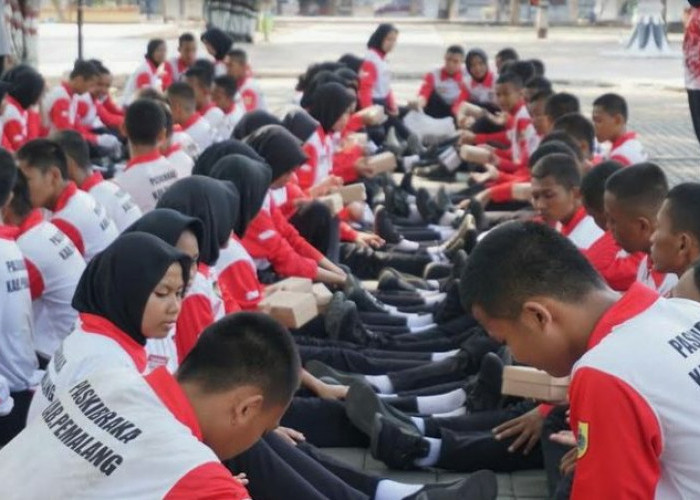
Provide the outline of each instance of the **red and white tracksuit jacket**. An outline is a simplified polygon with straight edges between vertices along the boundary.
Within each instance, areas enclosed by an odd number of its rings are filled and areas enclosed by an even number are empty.
[[[642,162],[647,161],[648,157],[641,142],[637,138],[636,132],[627,132],[612,143],[610,152],[607,159],[616,161],[626,166]]]
[[[248,112],[260,109],[265,111],[267,108],[266,101],[257,81],[249,74],[238,85],[238,91],[236,95],[236,105],[241,106]]]
[[[615,240],[611,232],[607,231],[587,249],[582,251],[593,266],[605,280],[611,288],[617,291],[626,291],[637,279],[637,275],[641,261],[642,261],[646,255],[640,252],[633,254],[629,254],[620,247]]]
[[[470,100],[471,96],[466,83],[463,72],[459,71],[452,75],[448,74],[443,67],[437,68],[425,75],[420,89],[418,95],[427,102],[433,92],[443,100],[447,105],[451,106],[453,115],[456,115],[459,107],[461,103]]]
[[[97,116],[102,125],[108,128],[118,130],[123,123],[124,119],[124,111],[112,100],[110,96],[107,95],[100,98],[92,96],[92,103],[95,108]]]
[[[242,241],[247,251],[256,261],[256,268],[261,269],[266,269],[271,265],[276,273],[284,277],[293,276],[312,278],[316,276],[319,261],[323,258],[322,254],[306,241],[287,220],[277,206],[269,190],[262,208],[249,225]]]
[[[199,113],[195,112],[186,122],[181,124],[183,131],[194,141],[200,153],[202,152],[215,141],[215,137],[213,129],[209,122],[202,117]]]
[[[32,307],[30,289],[30,282],[26,264],[20,249],[15,240],[17,229],[9,226],[0,226],[0,286],[0,305],[0,363],[0,374],[7,382],[12,393],[30,389],[39,382],[38,362],[34,348],[33,339]]]
[[[225,116],[223,111],[213,103],[209,103],[207,106],[199,110],[200,113],[205,120],[210,124],[214,142],[221,141],[223,139],[219,134]]]
[[[236,235],[232,235],[227,247],[220,250],[220,254],[215,266],[217,275],[217,281],[224,305],[226,315],[241,310],[252,311],[257,310],[257,306],[264,296],[264,287],[258,279],[255,262]]]
[[[76,130],[89,142],[95,143],[97,139],[95,134],[91,133],[90,126],[84,125],[84,120],[89,110],[87,99],[91,99],[88,93],[82,96],[74,93],[70,88],[67,83],[63,82],[50,90],[43,99],[42,108],[44,115],[42,117],[44,124],[50,134],[60,130]]]
[[[215,270],[199,262],[197,273],[189,286],[182,303],[175,329],[175,341],[178,357],[180,363],[194,346],[199,336],[204,329],[224,315],[224,307],[217,288]]]
[[[196,498],[250,500],[248,492],[230,473],[211,449],[205,444],[196,414],[181,386],[163,367],[144,377],[132,368],[115,368],[89,374],[55,395],[54,401],[0,454],[0,478],[5,486],[4,497],[10,499],[39,497],[49,491],[58,498],[76,497],[93,498],[154,498],[173,499]],[[25,467],[30,459],[36,467]]]
[[[490,70],[486,75],[482,81],[478,81],[472,78],[465,68],[465,75],[466,85],[469,92],[471,101],[478,104],[486,104],[495,103],[495,85],[496,79],[494,74]]]
[[[43,220],[41,212],[35,208],[18,228],[17,243],[24,256],[28,272],[32,301],[35,336],[34,340],[35,350],[46,359],[50,358],[60,343],[71,331],[78,316],[71,304],[77,284],[86,266],[84,259],[71,240],[54,225]]]
[[[163,90],[165,90],[173,83],[181,81],[185,72],[190,68],[179,56],[168,59],[164,64],[164,73],[168,76],[163,81]]]
[[[245,114],[247,112],[243,105],[239,103],[233,102],[230,108],[224,110],[223,108],[224,116],[219,126],[218,134],[221,139],[224,140],[231,138],[233,131],[238,123]]]
[[[178,178],[177,172],[173,166],[166,158],[162,156],[159,150],[155,149],[150,153],[131,158],[124,171],[117,174],[113,181],[123,188],[132,198],[142,212],[146,213],[155,208],[157,202],[160,197]]]
[[[588,215],[584,207],[580,206],[567,224],[558,223],[557,229],[565,236],[576,245],[576,247],[583,251],[589,248],[604,234],[603,230],[598,227],[592,217]]]
[[[164,78],[167,87],[168,81],[168,76],[164,68],[157,67],[149,60],[144,58],[143,62],[139,65],[135,71],[126,82],[123,94],[123,103],[126,105],[130,104],[135,98],[138,91],[143,88],[153,88],[159,91],[164,90]]]
[[[700,407],[697,403],[700,389],[700,305],[690,300],[661,298],[655,291],[637,283],[600,318],[588,341],[588,350],[574,365],[570,390],[571,426],[578,439],[578,455],[572,493],[572,500],[632,498],[645,499],[700,498],[700,480],[697,473],[697,456],[700,445]]]
[[[102,175],[99,171],[95,171],[87,178],[83,182],[80,189],[90,194],[99,203],[104,207],[108,215],[114,222],[120,234],[123,231],[142,216],[142,212],[130,195],[118,185],[113,182],[104,179]]]
[[[678,277],[672,273],[662,273],[653,269],[653,263],[650,256],[645,255],[640,262],[637,272],[637,280],[662,295],[667,296],[675,286],[678,281]]]
[[[397,110],[397,105],[391,87],[391,75],[388,63],[385,58],[385,55],[374,49],[370,49],[367,53],[363,63],[360,68],[359,79],[358,99],[360,108],[365,108],[372,105],[375,100],[382,100],[386,102],[386,108],[392,110]]]
[[[194,159],[185,152],[180,144],[176,143],[172,143],[164,153],[165,158],[170,162],[177,172],[178,178],[184,178],[191,175],[194,164]]]
[[[303,189],[307,190],[326,179],[331,173],[333,169],[334,142],[333,135],[325,132],[320,125],[313,134],[307,139],[303,145],[303,149],[309,159],[296,171],[299,186]]]
[[[20,147],[30,140],[38,137],[38,130],[33,130],[29,123],[30,111],[22,108],[20,104],[11,96],[7,95],[4,100],[5,106],[0,119],[3,123],[2,138],[2,143],[5,148],[12,152],[16,152]]]
[[[71,239],[84,258],[88,262],[98,253],[105,249],[119,234],[117,227],[107,213],[105,208],[87,193],[78,189],[75,183],[70,182],[59,197],[53,209],[53,214],[50,221]]]

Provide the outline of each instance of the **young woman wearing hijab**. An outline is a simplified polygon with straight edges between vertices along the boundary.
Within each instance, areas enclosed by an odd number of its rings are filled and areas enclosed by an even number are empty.
[[[199,260],[196,274],[183,301],[182,310],[177,322],[175,337],[179,360],[181,361],[193,347],[203,329],[224,315],[224,306],[222,300],[216,293],[216,274],[213,267],[219,258],[220,249],[228,245],[231,232],[238,223],[239,194],[234,185],[201,176],[192,176],[178,181],[169,188],[158,201],[156,208],[170,208],[190,217],[198,218],[202,223],[203,235],[199,251]]]
[[[197,273],[197,263],[199,259],[199,249],[203,241],[203,224],[199,219],[187,216],[175,210],[164,208],[157,208],[146,214],[130,226],[124,230],[124,234],[139,232],[151,234],[184,253],[192,259],[189,271],[189,279],[188,284],[192,285]],[[176,331],[174,327],[166,337],[157,339],[153,338],[147,340],[146,348],[148,355],[148,367],[149,371],[159,366],[165,366],[173,374],[179,363],[175,337]]]
[[[7,91],[2,112],[0,119],[4,125],[2,135],[2,146],[12,152],[16,152],[26,142],[39,136],[39,115],[30,109],[38,103],[45,86],[44,78],[34,69],[27,65],[22,64],[14,67],[3,75],[1,85],[3,90]]]
[[[281,190],[277,193],[286,198],[286,190],[282,190],[293,176],[295,170],[307,161],[307,157],[302,148],[299,140],[283,127],[279,125],[267,125],[247,137],[245,142],[263,157],[272,170],[272,183],[262,208],[250,225],[243,239],[243,244],[253,258],[267,261],[274,271],[281,276],[294,276],[305,277],[331,284],[345,284],[346,274],[327,257],[307,241],[285,218],[278,206],[286,201],[273,196],[274,190]],[[318,234],[325,234],[327,242],[333,239],[328,233],[333,229],[333,219],[328,211],[325,218],[326,226],[323,231],[318,230]],[[316,219],[314,231],[325,222]],[[336,232],[335,241],[340,241]]]
[[[141,233],[131,233],[118,238],[88,264],[78,284],[72,304],[79,314],[79,321],[72,333],[65,338],[49,363],[40,390],[35,393],[30,409],[29,420],[39,414],[52,402],[55,391],[65,389],[91,373],[108,368],[132,367],[141,373],[147,371],[147,357],[145,346],[148,338],[164,338],[177,322],[183,294],[189,280],[189,272],[192,262],[188,256],[152,235]]]
[[[264,162],[261,156],[256,153],[250,146],[236,139],[229,139],[227,140],[213,144],[204,150],[197,159],[192,170],[192,175],[198,175],[209,176],[212,168],[218,160],[226,156],[234,154],[238,154],[255,160]]]
[[[267,125],[281,125],[281,121],[275,116],[264,110],[256,110],[247,113],[243,116],[234,129],[232,138],[239,140],[242,140],[260,128]]]
[[[220,76],[226,74],[226,66],[224,62],[224,59],[229,50],[233,47],[234,40],[220,29],[215,27],[207,29],[201,36],[201,39],[207,51],[215,60],[215,76]]]
[[[493,72],[489,69],[488,62],[488,57],[485,51],[479,48],[474,48],[467,52],[465,60],[465,65],[467,72],[467,84],[470,94],[470,98],[473,103],[483,107],[492,113],[497,113],[501,109],[496,105],[495,96],[495,87],[496,77]],[[477,120],[471,128],[474,133],[492,133],[503,130],[503,126],[494,123],[487,117],[482,117]]]
[[[168,82],[162,81],[169,76],[165,70],[164,65],[167,55],[167,47],[165,41],[161,39],[151,39],[148,43],[144,61],[140,64],[132,75],[128,79],[124,89],[123,96],[124,104],[128,105],[135,99],[138,91],[145,88],[152,88],[159,91],[168,86]]]

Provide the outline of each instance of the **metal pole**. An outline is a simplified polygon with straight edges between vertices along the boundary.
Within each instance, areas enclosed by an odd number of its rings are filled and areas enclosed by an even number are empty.
[[[78,59],[83,59],[83,0],[77,0],[77,16],[78,38]]]

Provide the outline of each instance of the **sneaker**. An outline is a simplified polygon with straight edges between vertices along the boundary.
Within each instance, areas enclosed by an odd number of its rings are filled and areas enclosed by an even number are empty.
[[[409,470],[416,469],[415,460],[426,457],[430,449],[429,443],[416,431],[411,431],[385,418],[379,414],[375,414],[371,432],[371,453],[374,458],[383,462],[391,468],[402,470]]]
[[[413,285],[404,280],[399,272],[391,268],[383,268],[378,277],[378,284],[377,286],[378,290],[387,291],[407,291],[414,292],[418,289]]]
[[[374,224],[374,232],[390,244],[397,244],[401,241],[402,237],[395,228],[389,217],[389,215],[385,207],[378,205],[374,212],[375,219]]]
[[[410,171],[404,174],[401,182],[399,188],[407,194],[415,196],[417,193],[413,187],[412,182],[413,173]]]
[[[437,204],[431,197],[426,188],[421,188],[417,191],[416,200],[416,206],[420,214],[424,221],[430,224],[437,224],[444,213]]]
[[[387,313],[388,311],[384,305],[375,297],[362,287],[361,283],[356,277],[349,273],[344,292],[347,297],[350,301],[354,302],[358,310],[364,312],[368,312]]]
[[[478,232],[480,233],[488,229],[489,224],[485,214],[484,206],[478,201],[474,199],[471,199],[469,207],[469,212],[473,215],[475,222],[475,226]]]
[[[413,169],[413,173],[418,176],[437,181],[450,182],[454,181],[455,177],[454,172],[450,172],[445,166],[440,163],[436,163],[430,166],[420,167],[416,167]]]
[[[455,482],[444,484],[439,483],[426,485],[419,491],[414,494],[407,497],[403,500],[494,500],[497,498],[498,490],[497,478],[494,472],[487,470],[483,470],[472,473],[464,479]]]
[[[483,357],[479,371],[474,381],[466,387],[467,399],[466,405],[471,412],[494,410],[498,408],[501,400],[501,393],[503,373],[503,363],[500,357],[496,353],[490,352]]]
[[[353,374],[340,371],[332,368],[317,360],[312,360],[307,362],[305,367],[307,371],[317,378],[332,378],[339,382],[340,384],[349,386],[353,384],[369,384],[362,374]]]
[[[327,335],[332,340],[337,340],[349,342],[354,344],[365,345],[367,341],[362,328],[358,326],[359,319],[356,304],[346,299],[343,292],[335,292],[327,308],[324,318],[324,324]]]
[[[410,206],[404,192],[393,185],[387,184],[383,189],[385,197],[385,206],[388,211],[396,216],[405,217],[409,217],[410,213]]]
[[[345,407],[346,413],[350,421],[360,430],[367,435],[371,435],[375,414],[379,414],[401,427],[405,427],[412,432],[419,432],[409,417],[400,411],[395,409],[381,399],[367,383],[355,383],[350,386],[345,401]]]

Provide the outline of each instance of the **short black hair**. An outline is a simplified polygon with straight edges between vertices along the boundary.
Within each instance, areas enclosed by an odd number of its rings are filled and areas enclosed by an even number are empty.
[[[541,100],[548,100],[554,93],[551,88],[547,89],[548,88],[543,88],[534,93],[530,99],[530,103],[537,102]]]
[[[543,158],[549,155],[556,153],[568,155],[575,159],[577,158],[574,150],[564,142],[556,140],[552,140],[540,145],[529,157],[528,160],[528,167],[531,169]]]
[[[28,167],[37,169],[45,174],[53,167],[58,168],[64,181],[68,179],[68,172],[66,155],[61,147],[57,142],[50,139],[41,138],[32,140],[23,145],[17,152],[17,159],[26,163]]]
[[[108,68],[104,65],[102,61],[98,59],[91,59],[87,61],[90,62],[96,68],[99,75],[106,74],[111,74]]]
[[[262,313],[252,312],[241,312],[224,317],[206,328],[201,334],[196,344],[179,366],[176,375],[179,382],[192,382],[207,393],[220,393],[241,385],[255,385],[263,391],[266,405],[273,404],[287,404],[299,386],[301,364],[295,343],[288,331],[274,319]]]
[[[595,107],[599,107],[606,113],[612,116],[620,114],[626,122],[628,119],[628,108],[626,100],[621,95],[613,93],[607,93],[600,96],[594,100],[593,105]]]
[[[579,145],[574,138],[562,131],[552,131],[542,138],[539,145],[543,145],[553,141],[561,142],[567,145],[571,149],[575,156],[578,161],[584,161],[584,156]]]
[[[138,90],[137,95],[137,99],[145,99],[166,103],[168,102],[166,96],[160,91],[152,87],[145,87]]]
[[[519,61],[519,56],[514,48],[507,47],[502,49],[498,53],[497,51],[496,57],[502,61]]]
[[[551,92],[553,87],[551,81],[546,78],[542,76],[534,76],[525,82],[525,87],[529,89],[536,89],[540,91],[544,90],[548,90]]]
[[[523,89],[523,82],[522,78],[518,75],[514,73],[510,72],[505,72],[498,76],[496,83],[499,84],[511,84],[517,89]]]
[[[478,243],[469,257],[460,279],[460,299],[466,311],[471,312],[473,306],[478,306],[491,317],[498,318],[516,319],[521,314],[523,305],[530,297],[541,296],[553,297],[569,303],[578,303],[589,293],[597,289],[604,289],[606,285],[585,257],[570,240],[545,224],[537,222],[507,222],[493,229]]]
[[[228,97],[233,99],[235,96],[238,88],[236,80],[232,77],[227,75],[222,75],[214,79],[214,85],[222,89],[226,95]]]
[[[181,34],[178,38],[178,47],[182,46],[183,43],[197,42],[193,34],[189,32],[186,32]]]
[[[553,123],[553,131],[561,131],[572,137],[578,141],[585,141],[589,146],[589,154],[593,153],[595,146],[595,130],[592,122],[580,113],[568,113],[559,118]]]
[[[149,99],[138,99],[130,104],[126,111],[124,122],[127,136],[130,142],[135,145],[152,146],[156,145],[160,133],[165,127],[165,116],[160,103]]]
[[[67,157],[72,159],[82,171],[90,168],[90,161],[89,146],[81,134],[74,130],[62,130],[54,133],[51,137],[61,148]]]
[[[8,151],[0,147],[0,206],[4,206],[6,203],[14,187],[18,173],[18,169],[14,159]]]
[[[451,45],[446,49],[446,53],[451,54],[457,54],[462,56],[463,57],[465,56],[465,52],[462,46],[458,45]]]
[[[185,73],[185,78],[190,78],[197,82],[198,85],[204,88],[211,88],[213,81],[213,77],[214,73],[206,68],[202,66],[191,66]]]
[[[529,61],[533,66],[534,67],[536,76],[544,76],[546,72],[545,67],[545,66],[542,60],[538,59],[529,59]]]
[[[604,198],[605,186],[608,179],[624,166],[618,162],[608,160],[597,165],[584,176],[581,183],[581,193],[586,206],[602,212],[604,209]]]
[[[642,213],[650,217],[655,216],[668,193],[668,182],[662,169],[656,164],[649,162],[644,162],[627,167],[618,171],[607,180],[605,190],[615,196],[617,201],[635,212]]]
[[[246,51],[239,48],[235,48],[228,51],[227,55],[230,59],[235,61],[245,66],[248,62],[248,57]]]
[[[164,115],[165,121],[164,120],[165,125],[164,126],[167,138],[171,137],[173,135],[174,125],[172,114],[169,107],[167,103],[158,101],[159,106],[160,105]]]
[[[12,192],[13,196],[10,202],[10,207],[16,216],[22,218],[26,217],[33,209],[31,201],[29,189],[26,177],[24,175],[21,171],[17,171],[15,183]]]
[[[581,186],[581,173],[576,159],[567,154],[559,153],[554,153],[545,156],[536,163],[532,169],[532,178],[541,180],[547,177],[552,177],[556,182],[556,184],[562,186],[568,190]]]
[[[509,66],[508,71],[516,74],[522,79],[523,84],[531,79],[535,76],[535,70],[533,65],[528,61],[524,61],[520,60],[514,62]]]
[[[69,76],[70,79],[81,77],[87,80],[91,78],[95,77],[99,75],[98,70],[92,62],[85,60],[79,59],[75,61],[74,66]]]
[[[693,274],[694,284],[697,289],[700,290],[700,259],[693,264]]]
[[[169,86],[166,92],[169,103],[172,106],[173,101],[176,101],[188,108],[192,110],[196,109],[196,104],[194,91],[191,86],[184,82],[175,82]]]
[[[580,112],[580,104],[579,100],[575,95],[565,92],[559,92],[549,98],[545,106],[544,112],[550,119],[553,122],[565,115],[571,113],[576,113]]]
[[[672,227],[675,232],[686,232],[690,233],[700,242],[700,183],[694,182],[686,182],[676,186],[669,191],[666,197],[668,204]]]

